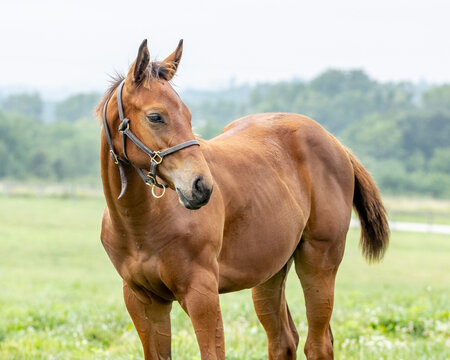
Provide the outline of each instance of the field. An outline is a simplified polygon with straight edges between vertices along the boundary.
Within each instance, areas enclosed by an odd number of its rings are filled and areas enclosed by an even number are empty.
[[[10,197],[0,199],[0,359],[143,359],[141,345],[123,303],[121,280],[107,258],[99,239],[100,220],[104,204],[101,198],[74,199]],[[360,256],[357,246],[359,231],[354,229],[349,232],[346,252],[338,277],[332,326],[335,338],[335,359],[445,359],[450,352],[450,257],[450,236],[393,232],[391,244],[383,263],[368,266]],[[227,359],[267,360],[265,335],[254,314],[249,290],[221,297],[226,339]],[[199,359],[197,346],[189,319],[175,303],[172,315],[173,359]],[[294,272],[290,273],[287,290],[288,301],[301,338],[298,353],[298,359],[304,359],[303,350],[307,327],[301,288]]]

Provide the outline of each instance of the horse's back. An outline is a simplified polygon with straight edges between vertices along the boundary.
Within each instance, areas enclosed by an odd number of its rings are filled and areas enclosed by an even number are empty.
[[[245,136],[244,134],[249,131],[255,131],[270,134],[274,136],[284,133],[287,131],[295,131],[302,127],[315,126],[320,126],[317,122],[303,115],[292,113],[259,113],[242,117],[233,121],[226,126],[220,135],[213,139],[221,140],[227,138]],[[253,138],[258,140],[254,133],[253,132]]]
[[[292,167],[288,170],[300,170],[299,177],[312,176],[317,180],[324,171],[328,177],[333,177],[342,186],[350,184],[352,188],[353,169],[347,151],[339,141],[317,122],[306,116],[293,113],[262,113],[243,117],[230,123],[218,137],[214,138],[212,142],[217,142],[220,147],[228,147],[231,152],[233,148],[241,152],[245,157],[247,153],[259,153],[273,157],[274,162],[282,162],[278,168],[278,172],[283,169],[283,165],[287,162]]]

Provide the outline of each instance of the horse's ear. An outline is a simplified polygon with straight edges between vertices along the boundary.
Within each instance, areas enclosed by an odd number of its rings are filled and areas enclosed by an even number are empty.
[[[127,77],[131,79],[135,84],[139,85],[145,77],[145,73],[147,69],[150,62],[150,56],[149,51],[147,45],[147,38],[140,45],[137,57],[134,63],[130,69]]]
[[[165,60],[161,62],[168,71],[167,78],[167,80],[171,80],[175,74],[176,72],[182,56],[183,46],[183,39],[181,39],[175,51],[165,59]]]

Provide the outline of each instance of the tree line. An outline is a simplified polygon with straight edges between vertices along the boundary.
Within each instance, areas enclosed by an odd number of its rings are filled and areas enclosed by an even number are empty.
[[[46,104],[38,93],[18,94],[8,96],[0,101],[0,156],[2,163],[0,170],[0,179],[26,181],[45,180],[53,182],[60,181],[98,183],[99,171],[99,149],[100,127],[93,117],[93,110],[100,97],[98,93],[78,94],[70,97],[53,105],[51,117],[56,119],[50,122],[45,117]]]
[[[332,133],[356,154],[371,172],[384,192],[399,194],[419,194],[438,197],[450,197],[450,85],[425,87],[409,83],[383,83],[375,81],[362,71],[356,70],[350,71],[328,70],[310,81],[295,80],[283,82],[241,86],[214,92],[185,91],[181,96],[190,108],[193,115],[194,131],[206,139],[216,136],[227,123],[241,116],[258,112],[292,112],[304,114],[316,120]],[[52,105],[51,110],[38,93],[10,95],[0,101],[0,155],[3,160],[0,175],[3,179],[99,182],[99,151],[100,125],[93,118],[93,110],[101,95],[97,93],[77,94]]]

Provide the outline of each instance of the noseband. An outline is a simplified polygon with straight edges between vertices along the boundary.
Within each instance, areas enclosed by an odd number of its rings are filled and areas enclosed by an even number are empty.
[[[168,185],[159,183],[156,176],[157,166],[162,163],[164,157],[187,147],[201,144],[196,140],[190,140],[161,151],[154,151],[149,148],[134,135],[129,128],[129,119],[124,117],[122,101],[122,93],[125,82],[123,79],[118,88],[117,99],[118,112],[120,121],[118,129],[121,135],[122,150],[124,157],[119,156],[115,151],[113,144],[111,135],[106,118],[106,111],[109,99],[105,103],[103,109],[103,127],[106,139],[110,149],[110,155],[114,163],[119,167],[122,189],[118,198],[120,199],[125,192],[127,185],[127,180],[123,166],[123,164],[128,164],[134,167],[146,185],[151,186],[152,190],[152,194],[155,198],[159,198],[163,196]],[[140,168],[131,162],[126,151],[126,136],[142,151],[150,157],[150,169],[147,174]],[[155,186],[164,190],[159,196],[155,192]]]

